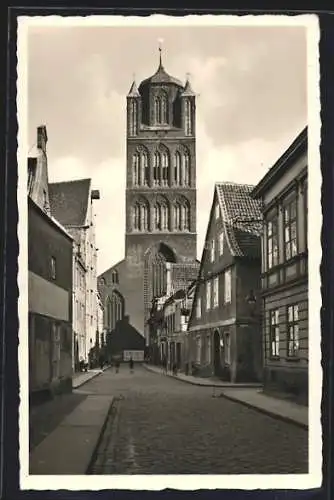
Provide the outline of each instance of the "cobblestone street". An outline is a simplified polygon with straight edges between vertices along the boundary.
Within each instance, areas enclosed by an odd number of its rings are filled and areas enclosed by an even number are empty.
[[[280,421],[222,397],[213,397],[213,389],[205,387],[193,386],[165,376],[149,372],[142,367],[136,367],[135,374],[130,374],[127,366],[122,366],[119,373],[109,370],[86,384],[78,393],[103,394],[110,394],[115,397],[113,408],[97,453],[96,459],[90,473],[95,474],[284,474],[308,473],[308,432],[292,424]]]

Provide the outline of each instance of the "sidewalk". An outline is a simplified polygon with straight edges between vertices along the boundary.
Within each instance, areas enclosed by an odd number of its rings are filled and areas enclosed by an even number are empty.
[[[98,375],[99,375],[109,368],[109,365],[101,369],[95,369],[89,370],[86,372],[78,372],[73,374],[72,381],[72,389],[76,389]]]
[[[37,475],[79,475],[86,474],[100,437],[104,429],[113,399],[111,396],[90,395],[67,416],[64,418],[58,427],[41,442],[30,454],[29,464],[30,474]]]
[[[181,373],[176,376],[169,373],[166,375],[194,385],[223,389],[216,396],[226,398],[244,405],[248,407],[266,414],[278,419],[290,422],[307,429],[308,427],[308,407],[302,406],[290,401],[272,397],[263,393],[261,384],[234,384],[213,379],[206,379],[192,376],[188,376]],[[143,366],[148,370],[163,375],[162,368],[144,364]]]
[[[194,385],[210,387],[225,388],[232,388],[236,387],[245,388],[259,388],[263,386],[258,383],[239,383],[235,384],[230,382],[226,382],[214,377],[206,378],[197,377],[190,375],[186,375],[183,373],[179,373],[176,376],[169,372],[168,371],[167,376],[175,378]],[[148,370],[162,375],[163,373],[162,368],[155,366],[144,364],[142,365]]]

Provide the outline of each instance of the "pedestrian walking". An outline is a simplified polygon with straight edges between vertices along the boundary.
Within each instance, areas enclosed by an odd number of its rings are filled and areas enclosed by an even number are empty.
[[[119,372],[120,364],[119,360],[116,360],[115,363],[115,368],[117,374]]]
[[[130,372],[133,373],[134,369],[134,363],[132,358],[131,356],[129,362]]]

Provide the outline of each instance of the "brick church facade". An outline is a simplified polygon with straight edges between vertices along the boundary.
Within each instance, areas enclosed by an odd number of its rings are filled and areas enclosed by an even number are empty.
[[[104,302],[105,317],[104,322],[107,331],[113,331],[118,320],[128,315],[131,325],[147,338],[147,321],[153,298],[165,295],[167,286],[167,267],[172,268],[172,278],[180,287],[196,278],[199,264],[196,258],[196,198],[195,95],[188,79],[185,84],[168,74],[162,65],[161,54],[158,68],[154,75],[141,82],[138,88],[134,81],[127,96],[127,138],[125,258],[103,273],[99,278],[99,289]]]

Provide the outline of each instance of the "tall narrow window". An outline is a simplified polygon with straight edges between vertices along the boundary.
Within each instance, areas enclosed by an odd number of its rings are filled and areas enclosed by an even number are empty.
[[[294,357],[298,356],[299,352],[299,311],[298,304],[294,305],[288,306],[288,323],[287,325],[288,339],[287,353],[289,357]]]
[[[183,185],[188,186],[189,186],[190,180],[190,157],[188,151],[185,151],[183,155],[183,164],[182,181]]]
[[[138,186],[139,184],[139,157],[138,153],[136,153],[133,155],[132,162],[132,168],[133,176],[132,174],[133,184],[134,186]]]
[[[168,207],[166,204],[162,204],[161,207],[161,230],[163,231],[167,231],[168,229],[169,222],[168,221]]]
[[[162,185],[164,186],[168,186],[169,182],[169,161],[168,154],[167,152],[163,152],[162,155]]]
[[[168,104],[167,97],[166,95],[162,95],[161,98],[161,123],[166,124],[168,123]]]
[[[133,226],[134,230],[139,230],[140,228],[140,208],[139,204],[135,204],[134,208],[133,209]]]
[[[201,298],[198,298],[196,302],[196,318],[200,318],[201,316]]]
[[[56,278],[56,259],[55,257],[51,257],[51,277],[54,281]]]
[[[213,283],[213,306],[214,308],[218,307],[219,303],[219,278],[218,276],[214,278]]]
[[[190,229],[190,208],[189,204],[187,200],[179,200],[181,201],[177,201],[174,207],[174,227],[176,230],[185,231],[189,231]]]
[[[174,181],[176,185],[179,185],[180,183],[181,171],[181,156],[179,152],[178,151],[175,153],[174,164]]]
[[[175,203],[177,204],[174,207],[174,229],[177,230],[181,230],[181,208],[179,203]]]
[[[188,98],[185,102],[185,133],[187,136],[192,135],[192,116],[191,103],[189,99]]]
[[[267,255],[268,269],[270,269],[278,264],[278,221],[277,216],[268,221],[267,226]]]
[[[161,215],[159,203],[154,206],[154,215],[155,229],[157,230],[161,230]]]
[[[207,281],[206,284],[206,310],[209,310],[211,307],[211,281]]]
[[[141,177],[142,181],[141,183],[145,186],[147,186],[149,183],[149,173],[148,156],[146,151],[143,151],[141,154]]]
[[[285,259],[288,260],[292,258],[297,255],[297,202],[294,198],[289,204],[285,205],[284,210],[284,235],[285,255]]]
[[[154,154],[153,176],[153,183],[155,186],[159,185],[160,181],[160,173],[161,159],[160,154],[157,150]]]
[[[156,97],[154,102],[155,118],[156,123],[160,124],[161,122],[161,99],[158,97]]]
[[[224,279],[225,279],[224,284],[224,302],[226,303],[230,303],[231,301],[231,271],[230,269],[226,271],[225,270]]]
[[[145,201],[140,201],[135,204],[133,208],[133,229],[139,231],[147,231],[148,229],[148,222],[149,214],[147,202],[146,204]]]
[[[279,355],[280,332],[279,321],[279,311],[280,310],[276,309],[275,310],[271,310],[269,313],[270,325],[270,349],[271,357],[278,357]]]
[[[133,136],[137,135],[138,112],[138,104],[136,101],[132,100],[130,104],[130,135]]]
[[[222,231],[219,235],[219,254],[220,256],[223,255],[224,251],[224,232]]]
[[[215,238],[213,238],[211,242],[210,254],[211,262],[213,263],[215,260]]]
[[[141,207],[141,230],[143,231],[147,231],[148,229],[148,208],[146,204],[142,204]]]

